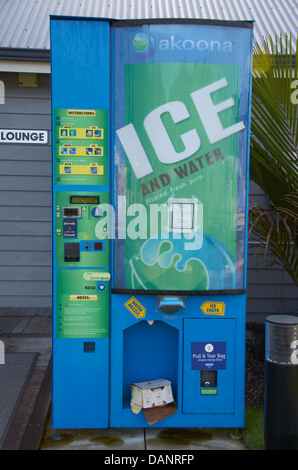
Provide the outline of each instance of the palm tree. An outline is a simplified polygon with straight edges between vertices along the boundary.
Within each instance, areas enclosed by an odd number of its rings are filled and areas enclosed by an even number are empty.
[[[297,147],[298,137],[298,104],[296,87],[298,89],[298,36],[296,40],[296,54],[292,54],[293,46],[291,37],[286,36],[284,43],[281,37],[265,41],[262,47],[255,45],[254,50],[253,62],[251,143],[250,148],[250,178],[263,189],[270,199],[272,209],[266,210],[259,205],[253,205],[249,210],[250,235],[253,235],[255,240],[264,247],[266,253],[273,255],[273,261],[281,264],[298,286],[298,151]]]

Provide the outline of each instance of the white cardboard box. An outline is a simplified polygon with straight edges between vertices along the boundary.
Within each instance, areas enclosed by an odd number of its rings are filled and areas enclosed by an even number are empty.
[[[167,380],[163,379],[160,379],[152,381],[142,382],[131,384],[131,408],[133,412],[138,414],[142,409],[146,409],[165,405],[174,402],[171,386],[171,382]]]

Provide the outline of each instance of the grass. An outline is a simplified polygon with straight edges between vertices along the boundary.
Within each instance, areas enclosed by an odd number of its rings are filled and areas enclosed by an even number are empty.
[[[242,432],[244,444],[248,450],[264,450],[264,410],[263,405],[259,407],[250,407],[246,408],[246,425]]]

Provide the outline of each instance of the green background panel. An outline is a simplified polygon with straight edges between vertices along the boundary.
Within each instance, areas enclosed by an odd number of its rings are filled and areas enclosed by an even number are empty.
[[[225,266],[229,269],[229,281],[225,283],[225,288],[234,288],[233,280],[237,264],[237,231],[239,227],[237,200],[239,161],[243,156],[239,154],[239,131],[211,143],[206,129],[193,100],[192,93],[216,83],[225,78],[226,83],[210,94],[214,107],[232,98],[234,106],[226,106],[218,113],[221,126],[224,130],[239,122],[240,70],[237,65],[194,63],[145,63],[125,66],[124,78],[125,94],[125,125],[132,123],[153,171],[142,178],[137,178],[129,159],[125,157],[125,175],[116,175],[116,186],[119,194],[125,194],[127,207],[140,203],[145,207],[143,219],[138,223],[132,221],[130,217],[126,218],[127,233],[134,222],[143,235],[137,238],[127,236],[122,245],[115,242],[116,260],[118,245],[124,254],[123,267],[126,274],[121,282],[129,288],[150,289],[182,289],[201,290],[214,289],[220,282],[214,281],[211,288],[208,279],[216,280],[222,278],[227,272]],[[167,204],[171,198],[188,199],[196,197],[203,207],[203,232],[223,255],[223,260],[215,266],[213,261],[216,254],[210,250],[205,240],[197,250],[181,251],[176,241],[171,238],[169,243],[161,243],[153,260],[153,256],[144,258],[144,239],[153,239],[150,214],[151,204]],[[195,131],[200,141],[200,148],[186,158],[170,163],[163,162],[158,157],[144,125],[146,119],[152,111],[169,102],[179,102],[190,116],[176,123],[168,111],[160,116],[167,135],[178,156],[185,149],[181,136],[191,131]],[[170,251],[172,246],[172,262],[165,267],[161,259],[161,251]],[[157,236],[165,232],[161,224],[153,226]],[[182,255],[187,261],[186,265],[177,264]],[[231,265],[227,264],[226,258],[231,259]],[[151,129],[155,128],[151,120]]]
[[[137,179],[127,158],[126,169],[127,206],[134,203],[141,203],[147,205],[151,197],[163,194],[155,203],[159,204],[166,203],[173,194],[178,198],[191,198],[195,196],[203,203],[204,219],[204,231],[219,240],[236,259],[237,176],[238,166],[238,133],[213,144],[209,140],[191,97],[191,93],[225,77],[229,85],[211,94],[214,105],[233,97],[235,105],[219,114],[223,129],[238,122],[239,92],[239,67],[220,64],[173,63],[157,64],[135,64],[126,66],[125,71],[126,123],[133,123],[154,171],[144,178]],[[175,101],[183,102],[189,113],[189,118],[175,124],[167,112],[163,117],[163,121],[173,145],[178,153],[184,150],[181,135],[193,129],[197,131],[201,141],[200,149],[188,158],[174,164],[164,164],[159,161],[154,152],[143,125],[144,119],[152,110],[165,103]],[[125,243],[126,259],[129,260],[137,248],[135,241],[127,239]],[[159,176],[167,174],[170,182],[167,186],[163,186]],[[153,178],[157,178],[160,189],[151,190]],[[140,82],[143,86],[134,86]],[[146,95],[142,92],[146,88]],[[216,158],[216,153],[221,156]],[[147,188],[148,193],[144,194]]]

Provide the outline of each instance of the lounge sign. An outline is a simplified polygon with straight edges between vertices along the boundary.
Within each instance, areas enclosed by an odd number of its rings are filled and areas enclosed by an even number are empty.
[[[13,144],[17,143],[24,144],[48,144],[48,131],[42,130],[26,130],[4,129],[0,129],[0,143],[7,144],[11,143]]]

